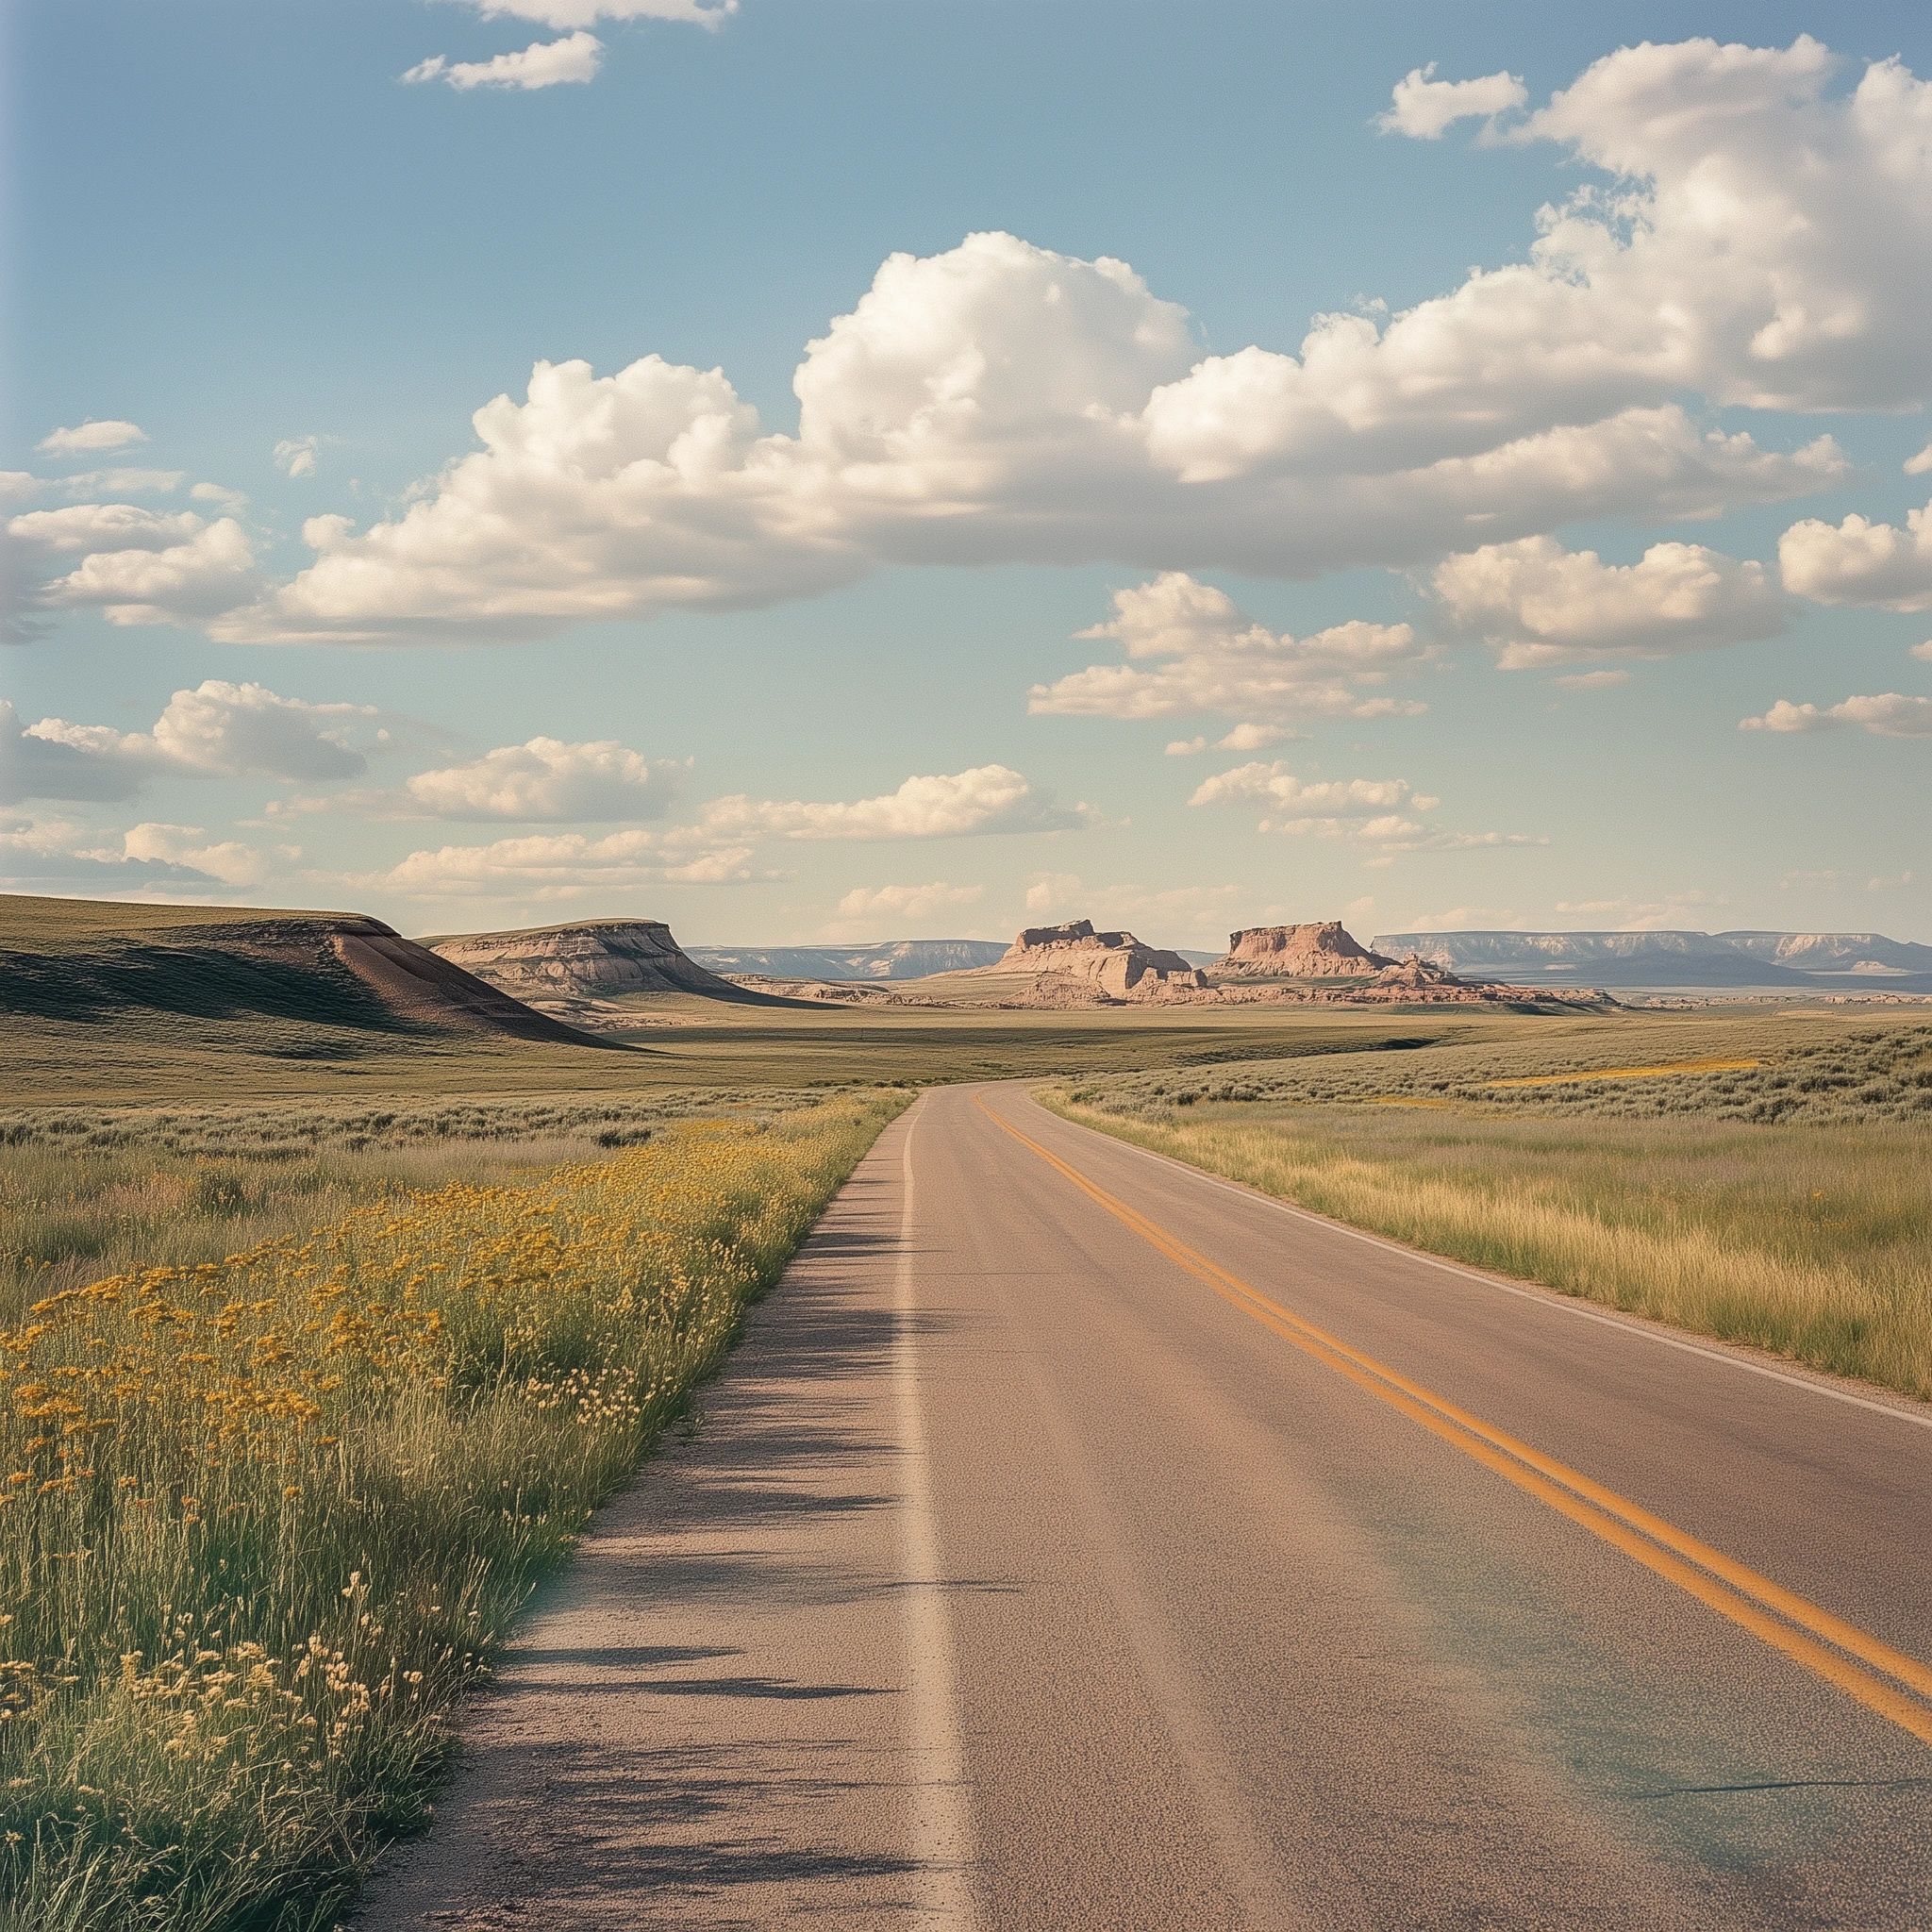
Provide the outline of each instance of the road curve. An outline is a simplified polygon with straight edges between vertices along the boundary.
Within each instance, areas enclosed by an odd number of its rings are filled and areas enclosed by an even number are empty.
[[[1366,1239],[1058,1120],[1008,1085],[932,1091],[883,1136],[754,1322],[694,1440],[675,1443],[599,1522],[578,1563],[528,1623],[468,1732],[468,1757],[435,1831],[373,1886],[359,1927],[827,1926],[842,1932],[1130,1932],[1224,1928],[1924,1928],[1932,1919],[1932,1430],[1918,1412],[1858,1401]]]

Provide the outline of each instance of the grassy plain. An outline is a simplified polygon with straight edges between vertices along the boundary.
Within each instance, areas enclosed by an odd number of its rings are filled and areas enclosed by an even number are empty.
[[[320,1932],[377,1842],[420,1820],[454,1706],[539,1574],[720,1360],[740,1320],[880,1125],[923,1084],[1026,1078],[1074,1117],[1402,1241],[1922,1396],[1932,1396],[1932,1027],[1845,1008],[1531,1016],[1492,1009],[1028,1011],[741,1008],[668,995],[621,1051],[459,1035],[393,1009],[345,974],[224,951],[218,911],[11,901],[0,913],[0,1932]]]
[[[229,1931],[331,1926],[374,1845],[420,1821],[452,1709],[529,1588],[725,1351],[747,1302],[770,1284],[822,1206],[903,1098],[873,1094],[742,1119],[661,1124],[647,1143],[498,1179],[382,1195],[308,1236],[280,1235],[218,1259],[131,1270],[44,1298],[0,1341],[8,1399],[0,1409],[0,1924],[11,1932]]]
[[[1761,1013],[1626,1015],[1579,1030],[1559,1023],[1496,1040],[1059,1084],[1044,1095],[1073,1119],[1420,1248],[1921,1398],[1932,1400],[1932,1025],[1829,1008],[1800,1018]]]

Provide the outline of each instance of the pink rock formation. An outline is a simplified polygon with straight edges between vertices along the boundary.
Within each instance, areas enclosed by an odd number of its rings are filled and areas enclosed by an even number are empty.
[[[1366,977],[1397,965],[1396,961],[1362,948],[1338,921],[1238,930],[1230,935],[1229,951],[1208,970],[1215,976],[1292,978],[1344,976]]]
[[[1023,930],[993,971],[1020,970],[1060,974],[1085,982],[1111,997],[1145,996],[1158,988],[1204,990],[1206,981],[1179,954],[1148,946],[1127,931],[1096,932],[1090,921],[1078,920],[1058,925]]]

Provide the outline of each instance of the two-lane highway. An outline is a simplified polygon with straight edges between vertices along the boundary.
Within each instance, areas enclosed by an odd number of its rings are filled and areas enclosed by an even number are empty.
[[[756,1321],[695,1438],[655,1464],[601,1524],[570,1582],[531,1622],[475,1730],[472,1760],[430,1842],[372,1896],[368,1925],[916,1925],[1015,1932],[1247,1927],[1911,1928],[1932,1924],[1932,1438],[1926,1418],[1405,1253],[1068,1124],[1005,1087],[935,1091],[884,1135]]]

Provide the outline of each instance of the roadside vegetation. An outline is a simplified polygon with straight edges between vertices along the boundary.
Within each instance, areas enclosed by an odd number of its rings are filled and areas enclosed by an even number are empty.
[[[646,1142],[681,1121],[709,1117],[767,1118],[825,1098],[805,1091],[725,1091],[581,1098],[396,1101],[375,1104],[109,1108],[73,1107],[0,1111],[0,1324],[11,1322],[32,1302],[62,1290],[149,1265],[195,1265],[327,1223],[400,1189],[517,1179],[533,1168],[597,1158],[606,1151]]]
[[[146,1204],[69,1204],[129,1266],[42,1293],[0,1341],[0,1921],[8,1932],[316,1932],[332,1925],[376,1846],[422,1823],[454,1707],[541,1574],[722,1358],[740,1323],[902,1098],[867,1092],[729,1119],[530,1117],[524,1153],[543,1157],[575,1138],[583,1158],[517,1169],[505,1145],[364,1120],[340,1136],[290,1134],[301,1150],[266,1162],[235,1154],[237,1116],[185,1118],[89,1152],[86,1134],[17,1135],[8,1160],[16,1191],[58,1183],[58,1162],[84,1160],[95,1193],[147,1190]]]
[[[1932,1399],[1932,1027],[1834,1024],[1810,1038],[1798,1019],[1755,1023],[1628,1022],[1609,1037],[1565,1036],[1249,1065],[1060,1086],[1041,1096],[1072,1118],[1348,1223],[1431,1252],[1923,1399]]]

